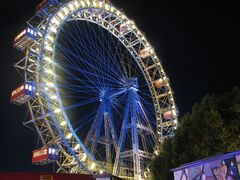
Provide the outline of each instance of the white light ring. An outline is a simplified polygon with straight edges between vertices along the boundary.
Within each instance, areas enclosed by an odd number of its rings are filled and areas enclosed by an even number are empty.
[[[83,3],[83,1],[80,1],[81,3],[78,7],[74,6],[72,6],[72,10],[67,12],[66,9],[70,6],[68,5],[74,2],[74,3],[78,2],[75,0],[63,5],[63,7],[60,7],[58,10],[49,20],[51,22],[46,28],[46,32],[50,32],[53,34],[54,34],[52,42],[53,52],[55,48],[54,46],[56,38],[56,34],[58,34],[59,28],[71,15],[78,11],[82,9],[94,8],[98,9],[100,8],[101,10],[108,11],[111,9],[112,13],[116,16],[123,18],[123,21],[129,21],[127,17],[122,13],[113,7],[114,6],[109,7],[106,3],[93,0],[91,5],[94,5],[90,7],[91,6],[86,7],[87,3]],[[145,37],[143,35],[137,28],[135,25],[133,29],[131,27],[131,31],[135,31],[134,30],[137,32],[136,35],[139,38],[143,38],[145,42],[146,41],[147,41]],[[64,8],[65,10],[64,18],[59,20],[59,21],[57,24],[56,22],[51,20],[52,18],[57,19],[55,18],[59,19],[59,13],[62,13],[63,11]],[[78,136],[74,133],[73,134],[74,138],[75,138],[80,145],[81,145],[82,149],[85,149],[85,147],[79,140]],[[57,91],[56,87],[53,88],[57,95],[60,106],[62,105],[61,100],[58,92]],[[69,131],[74,132],[73,128],[71,126],[70,122],[68,122]],[[51,55],[52,63],[54,60],[54,53],[48,52],[48,53],[53,55]],[[156,61],[160,61],[159,60],[154,52],[154,58]],[[162,71],[163,71],[162,65],[159,69]],[[54,72],[54,79],[56,78],[56,74]],[[45,38],[43,38],[43,44],[44,44],[45,40]],[[152,88],[150,89],[149,87],[149,89],[151,92],[152,94]],[[145,46],[150,43],[148,43],[146,42]],[[170,95],[171,97],[169,98],[172,98],[172,94]],[[43,45],[43,49],[45,49],[44,46],[44,45]],[[84,5],[84,7],[81,6]],[[124,45],[125,47],[127,46],[125,45]],[[51,28],[50,30],[48,29]],[[112,32],[111,33],[114,35]]]

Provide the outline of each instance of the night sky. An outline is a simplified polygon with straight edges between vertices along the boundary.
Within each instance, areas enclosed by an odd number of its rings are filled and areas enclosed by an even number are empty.
[[[171,85],[175,93],[176,102],[181,115],[190,111],[193,104],[201,99],[205,94],[222,93],[240,84],[239,72],[240,50],[240,1],[215,1],[187,3],[183,1],[165,1],[149,0],[145,1],[133,0],[113,0],[115,7],[122,8],[129,18],[133,19],[146,36],[155,49],[170,79]],[[1,19],[0,42],[1,61],[0,80],[1,85],[0,92],[0,102],[1,124],[0,135],[1,139],[0,144],[0,171],[43,171],[47,169],[36,167],[31,164],[31,153],[36,144],[36,135],[30,130],[24,127],[22,123],[25,118],[27,111],[25,107],[20,107],[9,103],[10,92],[23,82],[17,72],[13,67],[14,63],[23,58],[23,54],[11,47],[14,37],[24,29],[25,23],[34,13],[35,6],[39,3],[39,0],[8,0],[6,1],[1,1]]]

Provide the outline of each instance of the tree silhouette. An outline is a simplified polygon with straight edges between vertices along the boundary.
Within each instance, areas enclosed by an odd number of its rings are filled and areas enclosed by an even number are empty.
[[[159,154],[152,162],[150,166],[153,180],[168,180],[174,178],[169,170],[182,164],[197,160],[203,158],[231,151],[237,150],[240,146],[240,87],[236,87],[223,95],[208,95],[203,98],[200,103],[196,103],[192,108],[192,112],[186,114],[180,118],[180,127],[176,130],[174,139],[166,139],[159,150]]]

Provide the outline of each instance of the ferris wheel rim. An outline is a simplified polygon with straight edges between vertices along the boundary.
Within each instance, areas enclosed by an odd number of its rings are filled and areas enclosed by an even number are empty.
[[[48,21],[49,25],[48,25],[49,27],[51,22],[52,24],[52,19],[54,18],[56,14],[66,7],[70,5],[70,4],[76,2],[74,1],[70,1],[70,2],[63,5],[63,7],[60,7],[56,13],[52,15],[52,16]],[[74,131],[69,120],[67,120],[68,126],[70,129],[73,135],[77,140],[79,144],[81,144],[82,148],[84,147],[83,143],[81,143],[79,139],[77,139],[78,137],[75,133],[74,135]],[[113,6],[109,6],[108,4],[103,3],[102,6],[103,9],[97,7],[102,10],[107,10],[104,8],[103,8],[106,4],[107,9],[111,10],[109,9],[113,8],[113,10],[119,12],[119,11],[114,8]],[[45,49],[44,50],[45,45],[44,45],[46,37],[46,33],[43,38],[42,51],[42,53]],[[129,21],[129,20],[125,15],[120,12],[120,14],[120,15],[124,17],[125,20]],[[62,24],[74,13],[72,13],[67,16],[64,17],[68,17],[63,20],[65,21],[60,24]],[[60,99],[59,95],[57,91],[58,100],[61,107],[61,97]],[[136,32],[140,32],[141,36],[143,34],[136,28],[138,31]],[[55,114],[53,108],[51,108],[53,113],[54,114]],[[48,31],[48,28],[46,28],[45,33]],[[78,7],[80,9],[76,10],[78,11],[82,9]],[[161,66],[160,65],[160,70],[162,70]],[[98,3],[100,2],[94,1],[92,1]],[[145,40],[147,39],[143,36]],[[83,1],[86,2],[90,2],[88,1]],[[87,152],[87,149],[84,150]],[[54,57],[54,56],[55,55],[51,56]],[[47,98],[50,99],[50,97]],[[64,113],[64,111],[61,112]],[[54,115],[53,115],[54,117],[56,116]],[[91,156],[91,154],[88,155]],[[91,158],[94,159],[94,157]],[[42,72],[45,73],[44,71]],[[45,76],[44,74],[42,75]],[[55,88],[57,89],[56,86]],[[150,91],[152,92],[151,89]],[[59,123],[58,125],[60,125]],[[58,33],[58,30],[57,31]],[[55,38],[56,40],[56,37]],[[155,55],[155,52],[154,53]]]

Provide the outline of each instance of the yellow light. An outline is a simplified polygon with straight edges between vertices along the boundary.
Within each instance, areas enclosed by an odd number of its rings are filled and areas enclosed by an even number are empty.
[[[62,111],[58,108],[54,110],[54,114],[55,112],[56,114],[61,112]]]
[[[61,20],[64,19],[64,16],[62,12],[60,12],[57,14],[58,18],[59,16]]]
[[[60,124],[60,126],[64,126],[68,123],[66,121],[62,121]]]
[[[69,4],[69,7],[72,12],[74,9],[73,5],[71,4]]]
[[[115,10],[116,9],[112,6],[110,9],[111,12],[114,12]]]
[[[123,14],[121,14],[121,18],[124,20],[126,20],[127,19],[125,15]]]
[[[76,6],[78,9],[79,5],[78,1],[74,1],[75,8]]]
[[[101,0],[99,3],[99,4],[100,9],[103,5],[103,2]]]
[[[52,95],[50,98],[53,100],[56,100],[57,98],[57,96],[56,95]]]
[[[96,1],[93,1],[93,7],[96,7],[97,5]]]
[[[91,4],[89,0],[87,0],[87,5],[90,6]]]
[[[47,82],[47,86],[50,87],[54,87],[54,84],[50,82]]]
[[[153,152],[157,155],[158,155],[158,151],[156,150]]]
[[[49,74],[53,74],[53,71],[50,69],[45,69],[45,72]]]
[[[59,25],[60,24],[60,20],[59,22],[54,16],[51,21],[51,22],[57,24],[55,25]]]
[[[56,33],[57,31],[57,29],[53,26],[50,27],[51,32]]]
[[[174,123],[177,124],[177,120],[174,120]]]
[[[52,62],[52,61],[51,57],[47,56],[46,57],[45,55],[44,60],[48,62]]]
[[[121,13],[119,10],[118,10],[116,13],[118,17]]]
[[[74,148],[75,151],[79,149],[80,147],[80,145],[78,143]]]
[[[150,45],[147,41],[146,48],[148,50],[150,50]]]
[[[83,7],[85,7],[85,2],[81,1],[82,8]]]
[[[136,25],[134,24],[136,23],[132,20],[129,20],[127,23],[132,26]]]
[[[42,37],[42,33],[40,32],[38,32],[38,36]]]
[[[47,39],[51,42],[53,42],[54,39],[53,36],[49,35],[48,34]]]
[[[147,178],[147,172],[144,172],[144,177]]]
[[[100,170],[100,174],[103,174],[103,170]]]
[[[94,163],[92,163],[90,169],[91,170],[93,170],[95,168],[96,164]]]
[[[83,156],[81,160],[83,162],[87,159],[87,155],[85,154],[83,154]]]
[[[105,8],[108,12],[109,10],[109,5],[107,4],[106,3]]]
[[[53,47],[49,45],[45,47],[45,49],[51,52],[53,51]]]
[[[175,110],[171,112],[173,113],[172,114],[175,116],[177,115]]]
[[[46,25],[42,25],[44,26],[40,27],[44,30],[46,29]]]
[[[69,11],[68,10],[66,6],[64,9],[63,7],[63,10],[65,14],[66,15],[67,15]]]
[[[44,40],[44,45],[47,46],[52,43],[46,40],[45,42]]]
[[[72,133],[68,133],[70,134],[67,134],[66,139],[69,139],[73,136]]]

